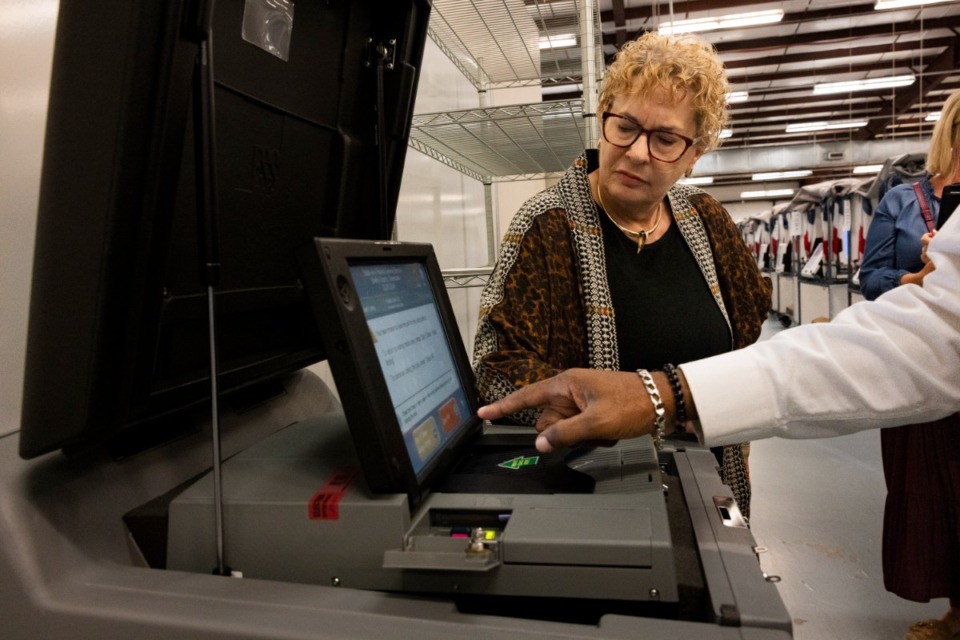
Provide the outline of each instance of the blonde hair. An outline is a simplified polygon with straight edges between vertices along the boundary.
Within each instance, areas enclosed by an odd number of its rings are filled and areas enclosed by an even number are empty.
[[[926,168],[932,174],[950,175],[956,167],[958,157],[954,147],[958,136],[953,133],[960,124],[960,91],[956,91],[949,96],[944,105],[940,117],[933,130],[930,150],[927,157]]]
[[[673,100],[679,101],[690,95],[694,111],[698,144],[705,152],[718,146],[721,131],[728,120],[727,101],[729,86],[723,66],[713,45],[691,34],[672,36],[649,32],[622,46],[607,70],[599,96],[597,118],[610,108],[617,97],[638,95],[659,87],[667,91]]]

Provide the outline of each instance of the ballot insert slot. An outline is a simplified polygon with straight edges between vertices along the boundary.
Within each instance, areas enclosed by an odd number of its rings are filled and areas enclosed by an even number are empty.
[[[502,531],[510,517],[510,510],[491,510],[432,509],[428,512],[430,527],[442,529],[446,528],[475,527]]]
[[[389,569],[410,569],[464,571],[488,571],[501,565],[501,536],[510,516],[510,511],[497,510],[426,509],[419,519],[415,521],[404,539],[404,548],[384,551],[383,567]]]

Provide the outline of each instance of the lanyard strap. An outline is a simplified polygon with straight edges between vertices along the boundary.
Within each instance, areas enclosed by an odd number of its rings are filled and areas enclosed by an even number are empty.
[[[932,233],[936,229],[931,215],[927,200],[924,195],[921,186],[919,182],[913,183],[913,188],[917,196],[918,200],[928,231]]]

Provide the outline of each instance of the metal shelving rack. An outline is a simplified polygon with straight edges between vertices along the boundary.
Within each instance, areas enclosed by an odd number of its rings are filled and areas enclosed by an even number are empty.
[[[495,3],[482,0],[434,0],[427,34],[476,88],[480,96],[480,108],[461,111],[414,115],[409,146],[483,183],[486,191],[489,262],[494,263],[497,240],[490,191],[493,182],[513,181],[559,177],[583,148],[596,147],[595,88],[604,63],[597,0],[502,0]],[[543,102],[495,107],[487,106],[487,92],[493,89],[557,86],[575,84],[583,87],[584,99]],[[474,273],[465,286],[456,276],[444,274],[450,287],[476,286],[483,273]],[[559,46],[572,38],[576,41],[567,46]]]

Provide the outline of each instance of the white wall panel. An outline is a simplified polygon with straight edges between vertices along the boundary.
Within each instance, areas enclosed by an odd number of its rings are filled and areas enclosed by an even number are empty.
[[[0,150],[0,279],[0,361],[2,368],[0,379],[0,437],[19,429],[30,281],[46,112],[58,2],[54,0],[0,0]]]
[[[433,244],[441,269],[450,269],[485,266],[488,262],[486,208],[483,184],[413,149],[408,149],[397,210],[397,238],[403,241],[427,242]],[[480,99],[477,90],[450,61],[431,39],[427,39],[415,107],[415,113],[434,113],[479,107]],[[479,309],[479,289],[472,288],[459,291],[451,291],[451,298],[466,348],[471,353]]]

